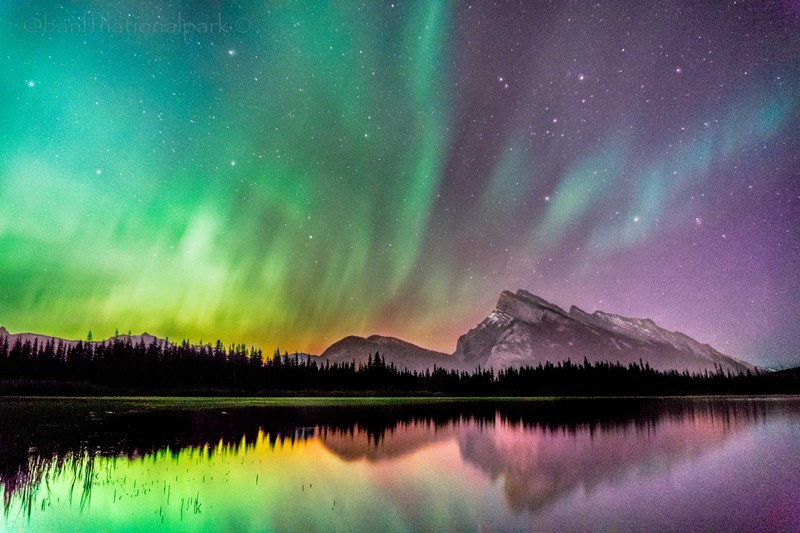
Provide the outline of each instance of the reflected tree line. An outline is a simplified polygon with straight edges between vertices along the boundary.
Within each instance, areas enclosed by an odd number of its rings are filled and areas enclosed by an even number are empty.
[[[5,514],[14,506],[27,514],[47,506],[49,501],[38,492],[53,477],[67,475],[74,479],[68,497],[73,504],[82,507],[90,501],[92,485],[101,482],[94,468],[98,458],[125,459],[165,457],[176,459],[183,450],[193,449],[207,460],[213,452],[238,453],[242,447],[252,448],[261,436],[271,447],[293,445],[311,438],[348,440],[356,450],[380,449],[387,437],[413,428],[433,433],[461,428],[490,431],[498,425],[556,434],[652,432],[663,422],[696,419],[724,427],[765,420],[767,415],[785,410],[796,413],[798,402],[743,401],[708,398],[557,400],[515,401],[435,400],[306,405],[279,404],[267,407],[241,407],[220,405],[215,407],[157,408],[145,402],[133,403],[112,399],[41,399],[0,398],[0,474]]]
[[[5,336],[0,342],[0,393],[113,394],[117,393],[208,394],[225,393],[257,395],[294,394],[402,394],[490,395],[653,395],[676,394],[747,394],[800,392],[798,372],[732,374],[719,368],[713,372],[696,373],[654,370],[645,362],[622,365],[618,363],[563,362],[497,371],[479,368],[469,371],[434,367],[423,372],[397,368],[376,353],[363,363],[319,361],[312,357],[275,353],[267,359],[260,350],[240,345],[225,348],[219,341],[214,345],[194,346],[185,341],[178,346],[162,341],[134,343],[127,337],[103,343],[50,341],[43,343],[17,340],[12,346]]]

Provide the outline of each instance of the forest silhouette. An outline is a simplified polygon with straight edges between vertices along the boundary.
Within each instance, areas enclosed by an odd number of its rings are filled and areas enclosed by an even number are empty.
[[[260,350],[240,344],[225,348],[220,341],[213,345],[191,345],[187,340],[176,346],[166,341],[134,342],[128,337],[118,337],[109,341],[68,343],[53,339],[43,342],[17,339],[12,346],[5,337],[0,342],[0,394],[112,394],[222,395],[416,395],[535,396],[566,395],[585,396],[634,395],[791,393],[800,391],[800,380],[797,372],[731,374],[718,367],[715,372],[656,371],[643,361],[626,365],[610,362],[566,361],[522,368],[457,370],[436,367],[423,371],[413,371],[390,364],[377,351],[366,363],[321,361],[314,357],[284,354],[277,350],[267,359]]]

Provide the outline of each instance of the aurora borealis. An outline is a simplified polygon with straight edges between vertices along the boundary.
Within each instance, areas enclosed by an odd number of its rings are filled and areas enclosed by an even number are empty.
[[[209,2],[46,2],[8,2],[0,6],[0,286],[0,323],[12,331],[32,331],[75,338],[145,331],[173,339],[236,342],[317,353],[343,336],[381,333],[450,353],[458,337],[489,313],[502,289],[524,288],[558,304],[648,318],[759,365],[800,361],[800,9],[797,2],[475,2]]]

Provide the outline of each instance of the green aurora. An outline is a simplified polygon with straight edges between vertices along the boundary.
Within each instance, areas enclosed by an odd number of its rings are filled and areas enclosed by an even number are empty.
[[[388,334],[445,352],[454,349],[456,338],[488,313],[501,289],[526,288],[560,303],[655,319],[736,355],[773,362],[797,352],[800,241],[795,231],[798,213],[798,19],[776,4],[763,13],[719,7],[640,8],[612,5],[602,12],[577,6],[497,6],[443,2],[220,3],[214,8],[127,2],[62,6],[59,2],[10,2],[0,7],[0,123],[0,323],[13,332],[33,331],[71,338],[104,337],[131,330],[199,342],[235,342],[316,353],[345,335]],[[720,21],[713,29],[697,23],[705,17]]]
[[[200,340],[204,335],[221,334],[229,341],[280,342],[300,348],[319,348],[321,339],[363,329],[409,278],[415,266],[430,217],[447,142],[446,32],[450,7],[436,3],[410,10],[404,22],[388,29],[374,23],[375,14],[368,9],[301,7],[276,11],[248,11],[256,31],[224,42],[185,43],[161,36],[121,35],[53,35],[4,33],[2,47],[25,58],[24,65],[6,58],[2,97],[18,102],[4,113],[13,130],[5,132],[0,188],[7,203],[0,223],[3,295],[0,314],[10,319],[8,326],[81,337],[89,327],[105,335],[128,329],[154,328],[157,333]],[[32,80],[34,86],[19,94],[18,79]],[[449,289],[445,282],[429,298]]]

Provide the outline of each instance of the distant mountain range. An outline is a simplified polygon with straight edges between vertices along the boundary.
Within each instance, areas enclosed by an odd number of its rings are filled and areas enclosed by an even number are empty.
[[[366,362],[367,358],[377,352],[387,361],[399,367],[420,370],[436,365],[440,367],[469,370],[479,367],[499,369],[569,361],[580,363],[585,359],[593,363],[603,361],[625,364],[643,362],[658,370],[687,369],[693,372],[714,371],[718,368],[736,373],[755,369],[752,365],[723,354],[706,344],[702,344],[682,333],[665,330],[648,319],[628,318],[599,311],[589,314],[574,306],[568,312],[553,304],[524,290],[502,292],[495,308],[482,322],[459,338],[455,352],[451,355],[430,350],[393,338],[374,335],[366,338],[352,336],[342,339],[325,350],[321,357],[332,362]]]
[[[164,339],[161,339],[146,332],[138,335],[121,334],[104,340],[90,341],[83,341],[73,340],[33,333],[26,333],[12,334],[4,327],[0,326],[0,342],[5,337],[8,341],[9,346],[12,346],[18,339],[23,343],[27,341],[31,343],[38,342],[38,344],[43,345],[52,340],[55,344],[60,342],[67,346],[75,346],[79,342],[97,345],[111,343],[117,340],[124,342],[130,340],[134,345],[143,342],[148,346],[154,342],[161,344],[173,344]]]
[[[657,370],[688,370],[692,372],[715,372],[717,368],[735,373],[755,369],[751,364],[728,356],[679,332],[672,332],[657,326],[651,319],[629,318],[599,311],[589,314],[574,306],[568,312],[553,304],[524,290],[502,292],[496,306],[485,319],[458,339],[456,351],[450,354],[429,350],[396,338],[376,335],[368,337],[348,336],[333,344],[320,355],[318,361],[336,363],[364,363],[377,352],[389,364],[413,370],[423,370],[437,367],[471,371],[477,367],[499,369],[511,367],[535,366],[549,362],[554,364],[568,360],[579,364],[585,359],[592,363],[603,361],[622,364],[645,363]],[[10,345],[17,340],[44,343],[54,337],[27,333],[13,335],[0,326],[0,338],[7,337]],[[122,335],[97,343],[129,339],[135,343],[167,342],[146,333],[137,336]],[[79,341],[63,341],[73,345]]]

